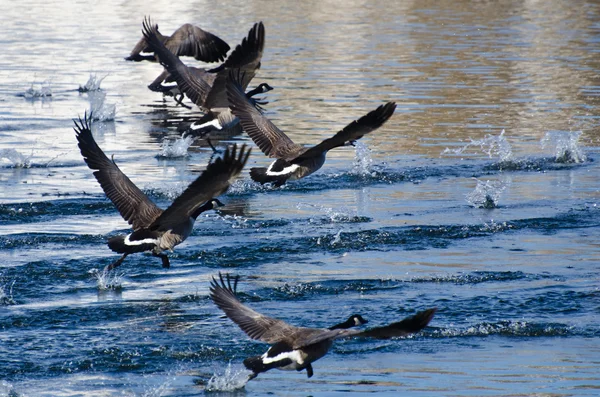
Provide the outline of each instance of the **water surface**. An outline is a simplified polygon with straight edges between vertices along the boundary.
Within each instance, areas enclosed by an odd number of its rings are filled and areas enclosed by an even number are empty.
[[[240,298],[259,311],[302,326],[327,327],[359,312],[375,324],[391,322],[433,305],[439,309],[429,328],[411,338],[385,341],[351,340],[337,342],[329,355],[314,364],[315,376],[308,380],[304,373],[273,371],[261,375],[239,391],[254,395],[330,396],[350,393],[423,396],[595,396],[600,388],[600,271],[599,146],[598,128],[600,7],[594,1],[556,2],[383,1],[231,2],[101,2],[23,2],[6,7],[0,18],[0,86],[0,396],[188,396],[205,394],[208,384],[222,389],[244,384],[243,358],[263,352],[265,345],[251,341],[214,306],[208,297],[209,279],[220,271],[241,274]],[[199,218],[193,235],[170,255],[172,268],[164,271],[151,255],[130,256],[112,279],[98,279],[96,272],[118,258],[104,244],[110,236],[129,230],[84,163],[77,148],[71,119],[100,104],[115,107],[114,120],[95,123],[92,130],[100,146],[136,184],[164,209],[206,165],[213,154],[204,141],[194,142],[184,157],[162,158],[164,138],[177,139],[179,123],[199,115],[145,88],[162,69],[157,64],[124,62],[140,35],[143,16],[150,15],[165,34],[190,21],[236,45],[257,20],[265,22],[267,40],[262,65],[254,83],[269,82],[267,116],[298,143],[315,144],[387,100],[398,102],[397,112],[385,126],[362,140],[356,151],[349,148],[333,150],[320,172],[279,189],[257,186],[246,172],[222,198],[227,207]],[[215,138],[221,148],[232,142],[252,144],[247,136],[235,131]],[[92,75],[101,78],[101,95],[77,92]],[[252,166],[269,164],[256,147],[248,163]]]

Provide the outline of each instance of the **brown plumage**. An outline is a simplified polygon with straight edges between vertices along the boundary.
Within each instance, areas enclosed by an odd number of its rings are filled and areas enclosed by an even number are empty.
[[[382,126],[394,113],[396,106],[395,102],[389,102],[381,106],[349,124],[333,136],[312,147],[307,147],[295,143],[256,108],[252,102],[245,96],[243,88],[232,74],[226,86],[230,109],[233,114],[238,117],[244,130],[266,156],[277,159],[267,168],[252,168],[250,174],[253,180],[262,183],[271,182],[278,186],[282,185],[289,179],[299,179],[309,175],[321,168],[325,161],[326,153],[330,150],[337,147],[351,145],[358,139]]]
[[[250,30],[247,37],[243,39],[241,44],[237,46],[221,66],[209,70],[186,66],[162,41],[156,29],[149,20],[145,19],[143,25],[143,34],[148,45],[158,57],[159,61],[169,73],[171,78],[175,80],[180,91],[186,95],[203,111],[209,111],[216,108],[229,108],[225,87],[229,75],[229,71],[242,72],[244,77],[240,84],[244,91],[256,73],[260,65],[264,48],[265,36],[264,25],[260,22],[254,25]]]
[[[227,43],[215,35],[191,24],[184,24],[179,28],[170,36],[162,35],[158,30],[158,25],[154,25],[157,36],[167,49],[177,56],[191,56],[198,60],[209,63],[223,61],[230,47]],[[154,55],[148,56],[140,55],[143,53],[153,53],[152,48],[148,46],[146,39],[142,37],[125,60],[136,61],[149,60],[156,61]]]
[[[109,239],[108,246],[114,251],[124,255],[106,268],[110,270],[120,265],[127,255],[137,252],[151,251],[153,255],[162,258],[163,267],[169,267],[169,259],[162,251],[171,250],[190,235],[195,221],[199,214],[221,204],[216,198],[227,190],[233,180],[242,170],[250,154],[245,145],[238,151],[237,145],[228,148],[222,158],[218,158],[207,166],[206,170],[188,186],[186,190],[164,211],[158,207],[108,158],[95,141],[90,129],[92,115],[86,115],[84,119],[74,120],[78,144],[85,161],[94,174],[108,198],[111,200],[125,220],[132,226],[133,232],[127,235],[120,235]]]
[[[210,287],[210,296],[214,303],[225,313],[227,317],[239,326],[250,338],[271,344],[271,348],[264,355],[248,358],[244,362],[247,368],[253,371],[251,379],[259,373],[273,368],[302,370],[306,368],[308,377],[313,375],[311,363],[324,356],[335,339],[355,337],[366,337],[378,339],[386,339],[394,337],[400,337],[415,333],[426,327],[433,317],[437,309],[433,308],[419,312],[398,322],[365,330],[358,330],[345,328],[327,329],[297,327],[280,320],[261,314],[240,302],[235,295],[239,276],[232,277],[228,274],[225,279],[219,272],[219,280],[213,278]]]

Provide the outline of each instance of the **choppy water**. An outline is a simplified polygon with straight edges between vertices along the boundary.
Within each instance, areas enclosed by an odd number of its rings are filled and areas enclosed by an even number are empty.
[[[600,391],[600,179],[598,130],[600,6],[590,1],[433,2],[221,2],[217,9],[212,2],[22,2],[2,9],[0,29],[0,187],[0,396],[201,396],[207,389],[230,390],[244,385],[243,358],[262,352],[266,346],[248,340],[208,299],[208,282],[219,270],[242,274],[241,298],[258,310],[299,325],[325,327],[360,312],[374,324],[390,322],[430,306],[440,308],[430,327],[412,338],[387,341],[350,340],[337,342],[329,355],[315,363],[315,376],[308,380],[304,373],[270,371],[247,384],[237,393],[322,396],[358,393],[422,396],[596,396]],[[267,82],[276,89],[268,94],[267,115],[299,143],[315,143],[385,101],[396,100],[399,108],[389,124],[361,141],[356,151],[346,148],[333,151],[319,173],[276,190],[253,184],[246,173],[222,199],[228,206],[198,219],[194,234],[171,255],[172,269],[166,270],[150,255],[133,255],[108,279],[97,271],[117,258],[105,244],[107,238],[128,228],[102,192],[77,150],[71,119],[94,107],[105,107],[106,121],[93,124],[97,142],[133,180],[163,208],[192,181],[213,155],[204,142],[177,141],[179,122],[197,114],[145,89],[161,69],[157,64],[133,64],[123,61],[139,37],[143,15],[151,15],[166,34],[185,22],[194,22],[235,45],[258,19],[265,22],[267,41],[262,67],[254,82]],[[219,136],[223,143],[250,141],[238,132]],[[268,160],[255,149],[249,164],[267,164]]]

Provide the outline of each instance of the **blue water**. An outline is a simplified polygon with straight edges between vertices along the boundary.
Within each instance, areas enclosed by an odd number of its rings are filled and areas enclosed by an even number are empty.
[[[394,396],[594,396],[600,393],[600,137],[598,130],[600,6],[591,1],[505,2],[254,2],[151,2],[43,2],[31,0],[5,7],[0,18],[0,219],[0,396],[191,396],[237,388],[236,395],[319,396],[373,393]],[[265,23],[267,40],[261,69],[253,82],[269,82],[267,116],[298,143],[315,144],[385,101],[398,101],[397,112],[385,126],[361,140],[359,147],[335,149],[319,172],[278,189],[258,186],[244,173],[221,199],[227,206],[199,217],[193,235],[170,254],[172,268],[163,270],[158,259],[146,254],[133,255],[109,278],[98,272],[118,258],[105,244],[110,236],[129,230],[80,157],[71,120],[103,101],[114,120],[94,123],[93,131],[99,145],[144,192],[164,209],[206,165],[213,154],[203,141],[178,146],[181,156],[163,157],[165,138],[175,141],[179,124],[198,115],[145,88],[162,69],[157,64],[134,64],[123,61],[140,36],[142,17],[150,14],[165,34],[190,21],[236,45],[258,19]],[[264,352],[266,345],[249,340],[208,298],[209,280],[220,271],[240,274],[239,298],[258,311],[300,326],[327,327],[359,312],[375,325],[394,321],[431,306],[439,309],[428,328],[404,340],[338,340],[328,355],[315,363],[313,378],[297,372],[270,371],[245,384],[244,358]],[[252,142],[238,130],[214,137],[218,145]],[[101,95],[77,92],[92,75],[101,78]],[[255,147],[248,165],[267,165],[269,160]]]

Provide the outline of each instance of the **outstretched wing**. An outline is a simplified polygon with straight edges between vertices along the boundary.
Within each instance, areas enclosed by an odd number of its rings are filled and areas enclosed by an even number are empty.
[[[286,158],[289,153],[302,148],[301,146],[296,144],[282,131],[271,122],[268,118],[264,116],[246,96],[238,80],[238,76],[231,71],[226,87],[229,106],[234,115],[238,117],[244,130],[265,155],[275,158]]]
[[[164,43],[167,49],[177,56],[192,56],[196,59],[205,62],[214,62],[223,61],[230,47],[227,43],[215,35],[190,24],[184,24],[171,35]]]
[[[289,161],[295,165],[309,158],[316,157],[329,150],[336,147],[342,146],[347,142],[359,139],[363,136],[373,131],[382,125],[391,117],[395,110],[396,106],[395,102],[388,102],[351,123],[332,137],[325,140],[319,144],[307,150],[299,156]]]
[[[238,152],[237,144],[227,148],[224,155],[208,165],[205,171],[193,182],[188,187],[153,223],[149,228],[165,230],[181,222],[182,217],[190,217],[198,208],[209,200],[223,194],[229,187],[233,179],[241,172],[249,157],[251,149],[247,149],[244,144]]]
[[[206,100],[206,108],[226,108],[228,105],[226,90],[226,84],[229,78],[229,72],[234,71],[242,77],[239,82],[244,92],[260,67],[265,41],[265,29],[263,23],[259,22],[254,25],[250,30],[246,38],[234,49],[225,62],[218,67],[207,71],[216,75],[213,85]]]
[[[417,313],[398,322],[392,323],[384,326],[371,328],[363,331],[351,329],[338,329],[325,331],[314,335],[312,337],[302,341],[302,343],[293,348],[297,348],[314,344],[327,339],[336,339],[352,337],[366,337],[378,339],[388,339],[394,337],[403,337],[419,331],[426,327],[433,317],[438,308],[431,308]]]
[[[151,24],[150,20],[147,17],[143,22],[143,34],[148,45],[157,56],[161,65],[165,67],[170,74],[175,80],[180,90],[184,93],[198,106],[205,109],[205,101],[212,86],[213,76],[207,79],[207,73],[203,69],[187,67],[176,55],[167,48],[161,40],[156,25]]]
[[[76,136],[81,153],[90,169],[95,170],[93,174],[100,184],[106,195],[114,204],[122,216],[135,230],[150,225],[162,212],[118,167],[115,163],[108,158],[95,141],[90,129],[92,114],[85,115],[84,119],[74,120]]]
[[[210,287],[210,296],[213,301],[227,316],[230,319],[240,327],[250,338],[272,344],[279,342],[287,336],[293,334],[300,329],[291,325],[281,320],[276,319],[261,314],[241,303],[235,295],[236,288],[239,276],[233,277],[233,286],[231,285],[232,279],[228,273],[225,281],[223,275],[219,272],[219,280],[213,278]]]

